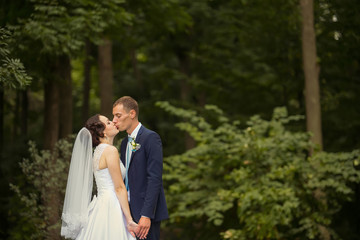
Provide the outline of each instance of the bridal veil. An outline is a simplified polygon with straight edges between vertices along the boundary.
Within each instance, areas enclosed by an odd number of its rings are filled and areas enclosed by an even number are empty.
[[[88,213],[87,209],[91,199],[93,183],[92,141],[92,137],[90,133],[86,128],[82,128],[77,135],[73,149],[70,166],[62,215],[62,220],[61,235],[67,238],[75,239],[81,230],[87,223]]]

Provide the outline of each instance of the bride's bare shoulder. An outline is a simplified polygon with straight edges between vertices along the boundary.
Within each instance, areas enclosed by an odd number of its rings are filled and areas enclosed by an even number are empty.
[[[119,154],[117,148],[115,146],[109,145],[104,149],[104,152],[103,153],[106,158],[111,157],[117,157],[118,159]]]

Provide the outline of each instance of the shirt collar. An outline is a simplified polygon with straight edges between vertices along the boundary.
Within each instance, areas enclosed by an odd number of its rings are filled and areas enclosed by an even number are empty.
[[[142,125],[139,121],[139,124],[137,126],[130,135],[127,136],[134,138],[132,139],[136,139],[138,133],[140,128]]]

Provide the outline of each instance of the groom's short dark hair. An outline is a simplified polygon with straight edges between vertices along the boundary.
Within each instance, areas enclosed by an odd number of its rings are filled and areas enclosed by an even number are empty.
[[[118,105],[122,104],[125,110],[128,112],[131,110],[134,110],[136,112],[136,116],[140,115],[139,114],[139,109],[138,104],[136,100],[129,96],[123,96],[114,102],[113,107],[113,108],[117,106]]]

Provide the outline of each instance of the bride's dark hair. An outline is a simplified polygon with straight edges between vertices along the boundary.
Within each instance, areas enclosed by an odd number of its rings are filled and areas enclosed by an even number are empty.
[[[101,115],[97,114],[88,119],[85,124],[85,128],[87,128],[90,132],[92,136],[92,143],[93,147],[95,147],[100,144],[100,138],[104,137],[104,133],[103,133],[105,129],[105,125],[100,121],[100,116]]]

